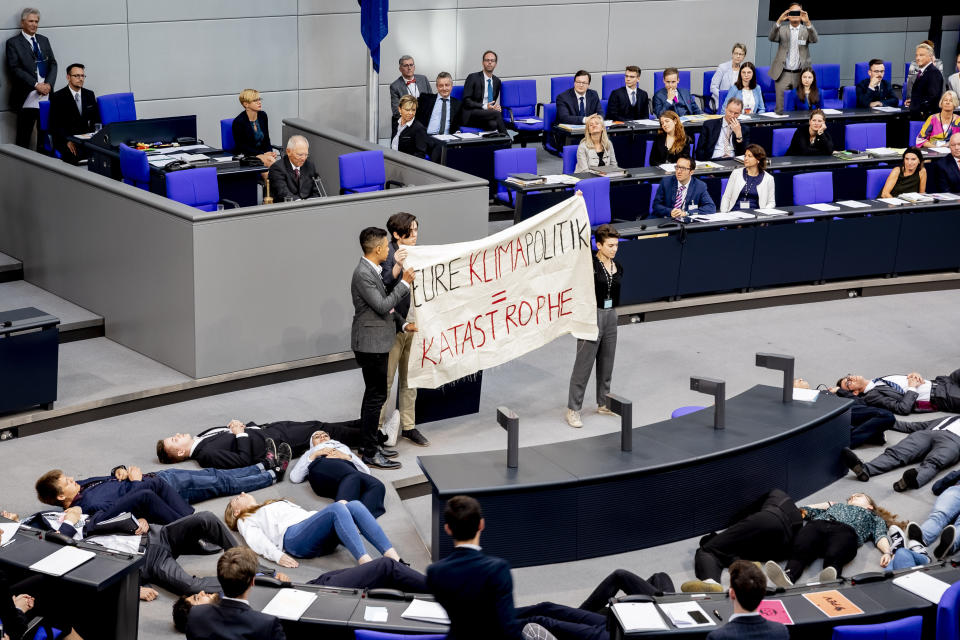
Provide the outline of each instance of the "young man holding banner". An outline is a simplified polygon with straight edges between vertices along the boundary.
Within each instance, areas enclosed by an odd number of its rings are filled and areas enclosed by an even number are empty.
[[[379,416],[387,395],[387,379],[388,355],[394,344],[397,331],[416,332],[416,325],[407,322],[395,311],[396,305],[410,295],[410,284],[414,278],[414,271],[408,268],[389,295],[381,278],[381,265],[389,254],[387,233],[383,228],[367,227],[360,234],[359,239],[363,254],[352,276],[351,293],[355,311],[351,331],[351,348],[362,371],[365,387],[361,409],[362,460],[367,466],[385,469],[398,469],[402,464],[387,458],[379,444],[378,433]]]
[[[605,415],[615,415],[606,405],[606,397],[610,389],[617,337],[617,314],[614,308],[619,305],[620,290],[623,268],[614,258],[618,249],[619,233],[612,225],[604,224],[595,231],[595,239],[598,250],[593,260],[594,285],[596,294],[598,335],[596,341],[578,339],[577,344],[577,353],[570,381],[566,419],[569,426],[578,428],[583,426],[580,412],[591,371],[596,363],[596,382],[598,413]]]

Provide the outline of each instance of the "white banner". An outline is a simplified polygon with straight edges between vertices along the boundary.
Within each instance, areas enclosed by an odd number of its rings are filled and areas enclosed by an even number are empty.
[[[409,247],[406,266],[416,269],[412,295],[417,328],[409,361],[408,382],[411,387],[435,388],[475,372],[505,363],[568,333],[582,339],[596,340],[598,332],[589,220],[583,198],[576,195],[546,211],[494,235],[477,241],[446,245]]]

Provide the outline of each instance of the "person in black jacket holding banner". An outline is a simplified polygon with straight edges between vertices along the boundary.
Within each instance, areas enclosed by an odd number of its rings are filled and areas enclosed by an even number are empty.
[[[603,224],[595,232],[597,252],[593,258],[594,281],[597,304],[598,335],[596,341],[578,340],[576,357],[569,387],[566,421],[572,427],[582,427],[581,410],[586,386],[592,370],[596,364],[596,378],[598,413],[605,415],[615,415],[606,405],[612,377],[617,337],[617,315],[615,309],[619,304],[620,289],[623,272],[622,265],[614,260],[619,242],[619,233],[612,225]]]

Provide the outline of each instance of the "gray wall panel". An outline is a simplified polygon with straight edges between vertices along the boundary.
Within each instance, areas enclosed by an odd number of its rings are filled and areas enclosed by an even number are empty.
[[[296,45],[297,21],[295,17],[269,18],[165,23],[142,23],[130,25],[130,52],[131,86],[137,98],[145,100],[235,93],[245,87],[253,85],[263,92],[297,88],[297,50]],[[270,46],[248,46],[255,42],[269,42]],[[170,46],[178,42],[191,42],[190,46]]]
[[[381,45],[381,71],[380,82],[387,85],[399,76],[397,62],[400,55],[412,55],[417,63],[416,73],[426,75],[432,84],[440,70],[456,74],[457,11],[453,10],[440,10],[438,11],[419,11],[391,12],[390,17],[390,29],[387,37]]]
[[[322,127],[335,129],[356,136],[363,136],[365,131],[364,111],[366,87],[351,87],[341,89],[311,90],[300,90],[299,95],[299,117],[317,124]],[[389,109],[389,101],[381,102],[381,111]],[[384,136],[389,136],[389,128],[381,132]]]
[[[20,14],[23,8],[32,6],[40,9],[41,16],[39,33],[43,33],[46,27],[122,23],[127,23],[127,0],[50,0],[41,3],[15,2],[5,2],[0,5],[0,28],[20,28]]]
[[[128,0],[129,22],[182,21],[217,19],[227,19],[252,17],[297,15],[297,0],[271,0],[267,2],[259,0],[166,0],[159,2],[153,0]],[[262,40],[256,44],[263,44]]]
[[[73,27],[46,28],[45,32],[50,39],[58,64],[58,74],[55,91],[66,86],[66,68],[69,64],[77,62],[85,65],[87,77],[85,86],[99,95],[103,94],[129,91],[129,80],[130,76],[129,59],[126,54],[128,49],[127,26],[122,24]]]
[[[360,18],[358,13],[327,15],[312,15],[299,18],[299,86],[301,90],[318,88],[360,86],[365,84],[367,71],[366,50],[362,40],[359,36]],[[397,64],[381,58],[382,68],[388,69],[392,81]]]
[[[325,14],[350,13],[359,13],[359,4],[354,0],[299,0],[298,5],[298,15]]]
[[[0,144],[9,143],[13,143],[15,139],[16,116],[13,112],[7,111],[0,111]]]

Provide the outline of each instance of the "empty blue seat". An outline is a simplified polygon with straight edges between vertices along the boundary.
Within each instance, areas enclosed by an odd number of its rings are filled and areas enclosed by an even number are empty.
[[[797,174],[793,178],[794,205],[803,205],[833,202],[833,174],[828,171],[824,172],[817,172]]]
[[[878,169],[868,169],[866,172],[866,186],[865,197],[868,199],[874,199],[879,197],[881,193],[886,180],[890,173],[891,168],[882,168]]]
[[[772,157],[785,156],[796,130],[794,126],[793,128],[782,128],[774,129],[772,133]]]
[[[712,70],[710,71],[705,71],[703,75],[702,90],[702,94],[704,97],[703,109],[705,113],[714,114],[718,112],[721,103],[722,105],[723,96],[720,96],[720,104],[713,104],[711,97],[711,83],[716,71]]]
[[[216,168],[212,167],[198,168],[166,173],[166,193],[168,198],[207,212],[216,211],[218,204],[228,205],[232,208],[239,206],[234,202],[220,199],[217,178]]]
[[[598,177],[579,181],[575,188],[582,191],[586,206],[591,227],[611,222],[612,218],[610,203],[610,179],[606,177]]]
[[[463,94],[464,88],[462,85],[452,86],[451,94],[451,98],[452,97],[462,102],[463,98]]]
[[[671,414],[671,419],[683,416],[706,408],[702,406],[683,406],[674,410]]]
[[[688,70],[679,70],[678,82],[678,86],[687,90],[690,91],[691,87],[691,72]],[[663,71],[658,71],[654,73],[654,93],[655,93],[664,87],[663,76]]]
[[[545,150],[555,155],[559,155],[560,152],[554,146],[554,142],[552,132],[552,128],[556,118],[556,103],[548,103],[543,105],[543,145]]]
[[[913,616],[880,624],[864,625],[841,625],[834,627],[832,640],[921,640],[923,616]]]
[[[523,79],[521,80],[503,80],[501,89],[500,102],[503,112],[503,118],[506,125],[519,132],[536,132],[534,138],[538,138],[542,131],[542,122],[533,123],[517,122],[529,118],[538,118],[537,114],[538,110],[536,81],[532,79]]]
[[[824,108],[841,108],[842,104],[839,98],[840,78],[840,64],[813,64],[812,66],[816,75],[818,88],[823,98],[823,102]]]
[[[380,191],[395,185],[401,186],[399,182],[386,180],[384,157],[382,150],[371,150],[340,155],[338,159],[339,167],[340,194]]]
[[[233,118],[220,119],[221,143],[221,150],[231,152],[235,149],[235,143],[232,131]]]
[[[47,154],[57,158],[61,157],[60,153],[54,150],[52,138],[49,132],[49,120],[50,104],[49,100],[39,102],[38,127],[38,131],[37,135],[40,140],[42,150]]]
[[[519,173],[537,174],[537,163],[536,150],[532,148],[508,148],[494,151],[494,179],[499,180],[506,179],[510,174]],[[495,199],[509,206],[515,206],[513,191],[499,183]]]
[[[775,82],[769,75],[770,66],[756,67],[757,82],[761,89],[765,105],[776,105],[776,100]],[[772,111],[774,107],[768,106],[766,110]]]
[[[886,122],[872,122],[865,123],[849,124],[845,126],[845,149],[862,151],[869,148],[886,147]]]
[[[555,103],[558,95],[563,92],[574,87],[574,76],[563,76],[551,77],[550,82],[550,94],[551,98],[550,102]]]
[[[576,158],[577,150],[579,145],[565,145],[562,150],[562,172],[565,174],[572,174],[576,166]]]
[[[909,121],[909,131],[908,146],[915,146],[917,137],[924,123],[923,121]]]
[[[102,125],[106,126],[114,122],[132,121],[137,119],[136,110],[133,93],[117,93],[102,95],[97,97],[98,106],[101,118]]]
[[[842,107],[845,109],[857,107],[856,87],[852,85],[842,87]]]
[[[616,73],[604,74],[602,77],[602,87],[601,98],[604,100],[608,100],[612,92],[618,88],[625,86],[625,80],[624,73]]]
[[[131,148],[122,142],[119,146],[119,153],[121,173],[123,182],[141,189],[149,191],[150,183],[150,169],[147,157],[145,152]]]
[[[854,84],[858,84],[869,77],[869,62],[859,62],[855,64]],[[893,83],[892,74],[892,63],[889,61],[884,61],[883,63],[885,70],[884,80],[892,84]]]
[[[960,606],[958,602],[960,598],[960,582],[956,582],[947,589],[941,597],[937,610],[936,627],[936,640],[960,640]]]
[[[392,633],[361,629],[354,630],[355,640],[445,640],[447,634],[406,634]]]

